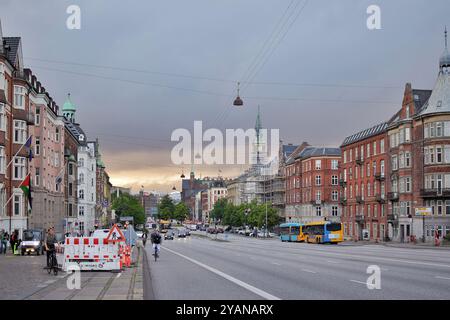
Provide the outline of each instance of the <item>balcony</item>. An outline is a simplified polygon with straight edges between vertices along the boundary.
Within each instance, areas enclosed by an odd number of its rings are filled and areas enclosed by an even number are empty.
[[[28,81],[28,74],[24,71],[26,70],[17,70],[13,71],[13,77],[16,79],[20,79],[26,81]]]
[[[364,160],[360,157],[356,159],[356,164],[359,165],[363,165],[364,164]]]
[[[347,204],[347,199],[342,197],[340,199],[340,203],[342,206],[346,206]]]
[[[450,197],[450,189],[448,188],[436,188],[432,189],[421,189],[420,192],[421,197],[426,198],[435,198],[446,197]]]
[[[364,215],[355,215],[355,221],[358,222],[364,222],[365,218]]]
[[[320,200],[312,200],[309,202],[313,205],[314,205],[318,206],[322,204],[322,201]]]
[[[363,204],[364,202],[364,198],[361,196],[356,196],[356,202],[360,204]]]
[[[376,194],[376,201],[382,204],[385,203],[385,195],[383,194]]]
[[[387,220],[390,221],[397,221],[398,219],[398,215],[396,214],[388,214],[387,216]]]
[[[347,183],[345,179],[341,178],[339,180],[339,185],[343,187],[345,187]]]
[[[35,124],[35,114],[32,112],[28,112],[26,115],[26,121],[27,125],[34,126]]]
[[[389,201],[397,201],[399,200],[399,196],[398,192],[388,192],[387,197]]]
[[[385,180],[385,176],[384,173],[378,172],[374,174],[374,176],[376,180],[380,181],[384,181]]]

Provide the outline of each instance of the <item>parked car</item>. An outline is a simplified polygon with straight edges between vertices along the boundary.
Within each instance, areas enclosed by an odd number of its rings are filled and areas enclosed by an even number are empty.
[[[207,233],[213,234],[217,233],[217,230],[215,228],[211,227],[210,226],[207,230]]]
[[[190,236],[191,235],[191,231],[189,229],[185,229],[186,235],[186,236]]]
[[[224,229],[220,227],[217,227],[216,232],[219,233],[224,233]]]
[[[37,255],[43,254],[44,252],[44,230],[34,229],[27,229],[29,230],[24,230],[23,235],[23,239],[21,243],[20,242],[21,250],[21,255],[34,253]]]
[[[251,230],[248,228],[241,228],[238,232],[238,234],[246,236],[249,236],[251,234]]]
[[[174,232],[171,230],[168,231],[168,232],[164,234],[164,240],[173,240],[174,238]]]

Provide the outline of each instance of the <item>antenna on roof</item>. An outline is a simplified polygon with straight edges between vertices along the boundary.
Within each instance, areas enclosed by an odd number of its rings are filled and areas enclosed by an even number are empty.
[[[445,33],[444,31],[445,35],[445,47],[447,50],[447,29],[445,25]],[[0,27],[1,29],[1,25]]]

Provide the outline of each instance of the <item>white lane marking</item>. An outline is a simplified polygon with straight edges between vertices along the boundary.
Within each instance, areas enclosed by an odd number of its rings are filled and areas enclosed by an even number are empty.
[[[55,280],[48,280],[44,282],[47,284],[51,284],[55,282],[57,280],[53,279]]]
[[[281,266],[281,264],[275,262],[271,262],[271,264],[279,266]]]
[[[116,279],[120,277],[122,273],[118,273],[118,276],[117,274]]]
[[[168,251],[185,259],[195,264],[228,280],[264,298],[268,300],[281,300],[281,299],[262,290],[242,281],[214,268],[200,262],[189,257],[172,250],[164,247],[163,249]]]
[[[331,260],[327,260],[328,263],[339,263],[337,261]]]
[[[450,277],[436,276],[434,277],[438,279],[450,280]]]
[[[367,285],[367,283],[365,282],[360,281],[356,280],[352,280],[350,279],[349,281],[361,284]]]
[[[302,271],[310,273],[316,273],[318,272],[306,269],[301,269]]]
[[[41,284],[36,286],[39,288],[43,288],[49,286],[45,284]]]

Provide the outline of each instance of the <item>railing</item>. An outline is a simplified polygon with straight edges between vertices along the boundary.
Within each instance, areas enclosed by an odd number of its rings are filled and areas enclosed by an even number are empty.
[[[356,161],[357,165],[363,165],[364,161],[361,157],[357,158]]]
[[[345,179],[341,178],[339,180],[339,184],[340,186],[344,186],[348,183],[347,182]]]
[[[382,181],[385,180],[385,176],[384,173],[378,172],[376,174],[375,172],[375,176],[374,174],[376,180]]]
[[[387,220],[390,221],[394,221],[398,220],[398,215],[396,214],[388,214],[387,216]]]
[[[316,199],[312,200],[309,202],[313,205],[321,205],[322,203],[322,201],[320,200],[314,200]]]
[[[24,70],[17,70],[13,71],[13,77],[17,79],[21,79],[27,81],[28,81],[28,79],[27,75]]]
[[[355,221],[357,222],[361,222],[365,220],[365,219],[364,215],[355,215]]]
[[[450,189],[448,188],[434,188],[432,189],[421,189],[420,192],[421,196],[427,198],[450,197]]]
[[[347,204],[347,199],[346,198],[342,198],[341,196],[340,203],[341,205],[346,206]]]
[[[356,196],[356,199],[357,203],[362,204],[364,203],[364,198],[361,196]]]
[[[376,194],[376,201],[380,203],[385,203],[385,195],[383,194]]]
[[[399,197],[399,196],[398,192],[388,192],[387,196],[388,200],[393,201],[398,201]]]

